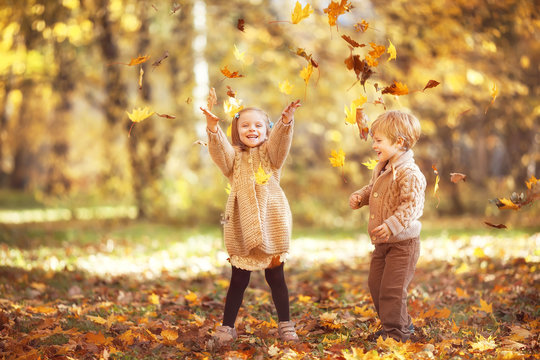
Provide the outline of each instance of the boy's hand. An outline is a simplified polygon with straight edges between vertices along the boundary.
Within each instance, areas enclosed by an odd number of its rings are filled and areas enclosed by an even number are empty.
[[[360,208],[360,205],[362,198],[359,194],[354,193],[350,195],[349,201],[349,205],[351,209],[355,210]]]
[[[295,112],[297,108],[301,106],[300,101],[301,100],[297,100],[295,101],[290,103],[283,111],[281,115],[282,121],[286,124],[290,123],[294,117],[294,112]]]
[[[371,233],[371,235],[376,237],[378,239],[382,240],[383,242],[387,242],[389,238],[392,233],[386,223],[384,223],[374,229]]]
[[[204,114],[206,118],[207,122],[207,126],[210,131],[215,132],[217,131],[217,125],[219,121],[219,118],[208,110],[208,109],[201,107],[200,108],[201,110]]]

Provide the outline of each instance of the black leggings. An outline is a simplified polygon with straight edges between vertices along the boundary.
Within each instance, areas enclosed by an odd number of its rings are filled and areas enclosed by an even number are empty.
[[[234,327],[235,321],[240,307],[242,303],[244,293],[249,283],[250,279],[251,271],[240,269],[233,266],[232,271],[230,285],[227,293],[224,312],[223,325]],[[277,312],[279,321],[290,321],[289,306],[289,302],[288,289],[285,280],[283,268],[284,268],[283,262],[281,265],[270,269],[265,269],[265,278],[271,289],[272,296]]]

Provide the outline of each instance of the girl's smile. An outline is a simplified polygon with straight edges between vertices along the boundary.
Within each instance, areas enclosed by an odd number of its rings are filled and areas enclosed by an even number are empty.
[[[258,111],[247,111],[243,112],[238,120],[238,129],[239,137],[242,143],[251,148],[256,147],[263,143],[267,138],[267,127],[264,119]]]

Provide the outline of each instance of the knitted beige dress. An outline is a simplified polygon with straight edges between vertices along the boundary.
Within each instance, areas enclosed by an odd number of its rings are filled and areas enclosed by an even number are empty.
[[[267,141],[259,146],[244,151],[232,146],[219,126],[215,133],[208,130],[208,149],[213,160],[230,182],[231,190],[226,206],[224,221],[224,241],[232,265],[239,268],[252,271],[265,269],[278,260],[282,263],[288,253],[292,226],[292,218],[290,208],[286,197],[279,184],[282,166],[289,152],[292,140],[294,119],[287,125],[280,119],[274,126]],[[265,184],[258,184],[255,179],[255,174],[259,168],[260,164],[266,174],[272,174]]]

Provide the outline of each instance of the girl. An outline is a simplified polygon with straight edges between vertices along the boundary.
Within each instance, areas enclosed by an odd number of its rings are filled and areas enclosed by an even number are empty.
[[[292,218],[288,202],[280,186],[281,169],[290,149],[293,133],[294,112],[300,105],[299,100],[291,103],[284,109],[279,120],[270,132],[270,118],[263,110],[251,107],[243,109],[234,116],[231,132],[232,146],[218,124],[219,118],[211,113],[212,104],[215,103],[215,91],[211,88],[207,109],[201,108],[207,120],[208,148],[212,159],[230,181],[231,190],[226,206],[224,221],[224,238],[232,269],[230,285],[227,293],[222,325],[217,328],[214,338],[219,346],[230,344],[238,337],[234,327],[236,318],[243,299],[244,292],[249,283],[251,271],[265,269],[265,278],[270,287],[279,320],[278,331],[280,338],[284,341],[297,341],[298,337],[293,324],[290,320],[288,291],[283,270],[285,257],[288,251],[292,224]]]

